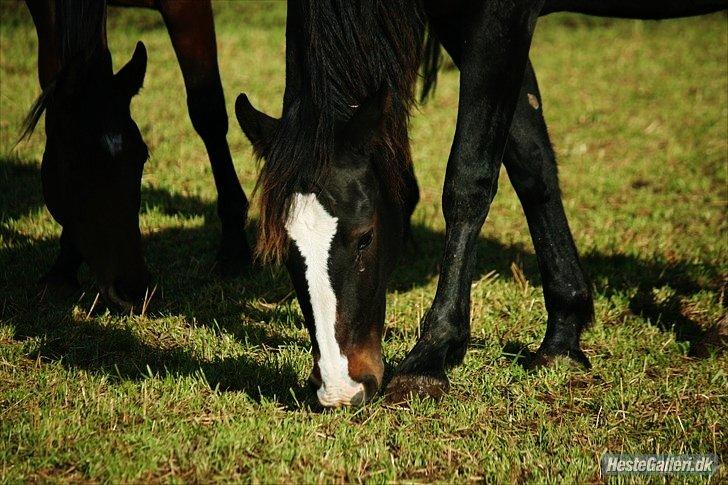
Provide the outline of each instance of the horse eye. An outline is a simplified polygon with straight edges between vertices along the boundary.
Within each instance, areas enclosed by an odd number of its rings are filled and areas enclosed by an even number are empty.
[[[373,230],[369,230],[359,238],[357,248],[360,251],[362,251],[368,247],[371,243],[373,239]]]

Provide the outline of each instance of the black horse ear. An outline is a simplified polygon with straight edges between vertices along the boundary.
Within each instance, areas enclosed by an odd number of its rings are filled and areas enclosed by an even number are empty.
[[[355,149],[361,148],[369,143],[380,128],[388,98],[386,90],[381,88],[369,97],[359,106],[355,110],[351,118],[337,129],[337,135],[340,140]]]
[[[235,113],[242,130],[253,146],[254,151],[259,155],[265,154],[271,142],[272,138],[281,121],[260,111],[253,107],[245,93],[241,93],[236,100],[235,107]]]
[[[124,95],[130,98],[137,94],[143,86],[147,64],[147,52],[144,44],[140,41],[137,45],[130,61],[119,70],[115,76],[114,82],[118,90]]]

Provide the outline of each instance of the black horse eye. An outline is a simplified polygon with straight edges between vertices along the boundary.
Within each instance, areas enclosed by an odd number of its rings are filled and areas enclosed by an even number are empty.
[[[358,251],[362,251],[368,247],[371,243],[373,239],[373,230],[369,230],[359,238],[357,246]]]

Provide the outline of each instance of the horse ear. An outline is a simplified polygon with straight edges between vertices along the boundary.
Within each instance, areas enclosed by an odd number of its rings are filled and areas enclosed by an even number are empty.
[[[361,105],[357,107],[350,119],[337,129],[338,138],[352,148],[357,149],[368,144],[380,128],[386,105],[388,99],[387,94],[384,89],[380,89],[364,101]]]
[[[246,94],[241,93],[236,100],[235,107],[236,116],[241,127],[244,133],[251,143],[255,152],[260,155],[266,152],[274,134],[280,124],[280,120],[272,117],[254,108],[250,102]]]
[[[137,94],[143,86],[147,64],[147,52],[144,43],[140,41],[137,45],[130,61],[119,70],[115,76],[115,84],[119,91],[130,98]]]

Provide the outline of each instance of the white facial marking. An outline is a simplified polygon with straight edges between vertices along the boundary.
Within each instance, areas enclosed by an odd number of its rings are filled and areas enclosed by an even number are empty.
[[[122,143],[123,141],[121,133],[108,132],[110,133],[105,133],[102,137],[102,143],[107,152],[113,157],[120,153],[122,149]]]
[[[313,314],[316,340],[320,351],[319,367],[323,384],[317,393],[320,403],[325,406],[351,405],[352,398],[364,390],[363,384],[353,381],[348,374],[348,359],[341,351],[335,337],[335,330],[337,302],[330,280],[328,270],[328,262],[331,243],[336,233],[338,219],[329,214],[312,193],[304,194],[296,193],[293,197],[286,226],[288,234],[304,258],[306,269],[305,274]]]
[[[538,99],[534,94],[528,93],[527,95],[529,103],[532,107],[534,110],[538,110],[540,106],[539,100]]]

